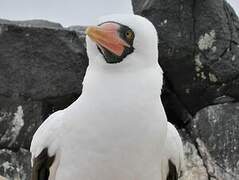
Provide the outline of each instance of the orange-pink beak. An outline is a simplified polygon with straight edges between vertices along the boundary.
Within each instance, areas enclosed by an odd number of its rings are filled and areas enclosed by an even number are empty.
[[[120,56],[123,54],[125,46],[126,47],[130,47],[130,45],[120,38],[118,31],[118,30],[120,27],[121,26],[117,24],[112,22],[113,23],[109,22],[98,26],[90,26],[86,29],[85,33],[97,44],[105,48],[109,51],[113,53],[118,56]]]

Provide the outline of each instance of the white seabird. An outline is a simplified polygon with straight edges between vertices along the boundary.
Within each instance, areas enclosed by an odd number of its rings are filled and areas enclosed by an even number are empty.
[[[88,27],[86,31],[87,52],[89,59],[89,65],[84,79],[82,95],[71,105],[66,109],[56,112],[47,118],[34,135],[31,146],[32,160],[33,167],[32,174],[32,180],[163,180],[161,160],[164,153],[164,146],[167,134],[167,121],[163,106],[159,97],[161,92],[163,80],[162,70],[158,64],[158,42],[157,33],[153,25],[145,18],[135,15],[113,15],[102,18],[99,25]]]

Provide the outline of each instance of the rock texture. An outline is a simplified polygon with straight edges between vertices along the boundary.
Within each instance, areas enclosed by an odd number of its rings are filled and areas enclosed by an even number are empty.
[[[198,112],[193,120],[191,124],[192,126],[191,128],[193,136],[195,137],[197,146],[198,146],[200,155],[204,161],[209,173],[209,176],[214,177],[225,179],[239,179],[239,135],[238,133],[239,129],[239,125],[238,121],[239,117],[239,103],[228,103],[226,104],[220,104],[212,106],[207,107]]]
[[[164,71],[164,83],[163,92],[161,97],[169,120],[179,127],[182,138],[183,136],[186,164],[186,170],[181,180],[239,180],[239,138],[238,134],[239,126],[238,120],[239,116],[239,21],[232,8],[223,0],[166,0],[133,0],[134,12],[150,19],[157,28],[159,36],[159,62]],[[4,20],[0,20],[0,131],[0,179],[21,180],[29,180],[30,172],[30,157],[29,148],[32,136],[39,125],[54,111],[65,108],[81,95],[82,82],[88,62],[85,50],[84,36],[82,32],[85,27],[75,26],[64,28],[56,23],[39,20],[24,21],[20,22]]]
[[[192,140],[188,135],[184,129],[181,131],[181,136],[183,137],[183,141],[185,158],[185,166],[184,170],[183,175],[180,179],[181,180],[208,180],[209,178],[206,167],[205,168],[204,163],[200,155],[198,152],[197,148]]]
[[[2,178],[5,178],[11,180],[29,180],[30,178],[30,155],[29,151],[22,149],[21,148],[18,152],[14,152],[10,150],[6,149],[1,149],[0,152],[0,174],[3,176],[0,176],[0,180],[5,180]]]
[[[57,110],[65,108],[73,102],[81,94],[82,82],[88,62],[85,50],[84,38],[73,31],[65,30],[59,25],[45,21],[35,21],[13,22],[0,20],[0,91],[0,175],[8,179],[28,180],[30,175],[30,154],[28,151],[33,134],[48,115]]]
[[[159,62],[164,71],[165,78],[164,89],[162,94],[162,98],[169,120],[179,126],[185,128],[192,141],[190,142],[186,139],[185,144],[186,152],[195,152],[189,149],[196,148],[198,152],[194,153],[199,155],[207,172],[207,177],[196,172],[192,174],[192,179],[223,179],[234,180],[239,179],[239,152],[238,148],[239,144],[238,129],[239,124],[238,119],[239,113],[238,104],[239,96],[238,92],[239,78],[239,21],[234,11],[226,1],[222,0],[178,0],[180,1],[170,0],[166,1],[162,0],[150,0],[146,1],[140,0],[132,0],[135,13],[146,17],[151,20],[156,27],[159,35]],[[186,158],[191,159],[188,164],[194,164],[193,158]],[[196,168],[200,172],[200,168]],[[198,174],[196,177],[193,174]]]
[[[53,97],[60,97],[76,93],[80,94],[81,84],[85,71],[87,63],[83,43],[77,36],[75,32],[69,31],[49,29],[20,27],[12,25],[0,25],[0,57],[1,61],[0,64],[2,68],[0,74],[0,78],[1,82],[0,87],[0,94],[7,96],[21,96],[30,97],[35,100],[46,99]]]

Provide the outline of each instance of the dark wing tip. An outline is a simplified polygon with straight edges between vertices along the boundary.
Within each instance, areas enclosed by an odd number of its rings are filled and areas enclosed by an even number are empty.
[[[178,174],[177,169],[174,163],[170,160],[168,160],[169,171],[167,176],[167,180],[178,180]]]
[[[42,151],[37,157],[33,159],[33,164],[31,180],[48,180],[50,172],[50,168],[53,163],[55,159],[55,156],[49,157],[48,153],[48,149],[46,148],[42,150]]]

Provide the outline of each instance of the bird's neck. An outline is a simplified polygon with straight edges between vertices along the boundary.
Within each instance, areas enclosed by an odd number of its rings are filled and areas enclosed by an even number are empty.
[[[161,92],[162,84],[162,74],[161,70],[159,66],[148,68],[143,70],[139,70],[134,72],[130,71],[126,71],[122,72],[112,70],[112,68],[102,70],[90,67],[88,69],[84,81],[83,86],[83,90],[82,95],[88,98],[92,98],[99,101],[103,103],[108,100],[109,101],[123,104],[124,103],[140,103],[145,102],[146,105],[148,101],[154,100],[158,101]]]

